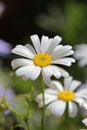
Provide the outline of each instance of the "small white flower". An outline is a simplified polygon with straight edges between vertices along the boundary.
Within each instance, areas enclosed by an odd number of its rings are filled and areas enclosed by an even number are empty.
[[[86,98],[85,103],[84,101],[82,108],[81,106],[81,111],[82,115],[86,115],[87,111],[87,100]],[[78,87],[77,91],[83,91],[83,89],[86,90],[87,88],[87,80],[85,83],[81,84],[79,88]]]
[[[87,118],[86,118],[82,120],[82,122],[86,127],[87,125]]]
[[[72,49],[72,47],[68,45],[64,46],[59,44],[62,39],[60,38],[62,37],[56,36],[55,37],[50,39],[46,36],[42,36],[41,41],[41,43],[38,36],[36,35],[32,35],[31,38],[31,40],[33,44],[34,48],[29,44],[25,45],[26,46],[18,45],[12,50],[12,53],[14,53],[24,57],[25,58],[21,58],[13,60],[11,66],[12,64],[13,69],[19,67],[16,71],[16,75],[20,76],[24,76],[23,77],[24,80],[31,79],[33,80],[39,77],[41,70],[44,80],[49,80],[48,77],[55,76],[56,78],[60,78],[61,76],[65,77],[69,76],[68,72],[67,72],[63,69],[58,66],[56,66],[56,64],[68,66],[71,66],[72,63],[76,61],[73,58],[65,57],[71,55],[75,52],[74,51],[70,49]]]
[[[83,66],[87,65],[87,44],[80,44],[82,45],[78,45],[76,46],[76,50],[74,55],[77,60],[79,60],[79,66],[83,67]]]
[[[73,118],[74,117],[76,116],[78,109],[76,104],[75,103],[75,102],[79,104],[79,106],[82,106],[87,98],[87,89],[84,89],[80,91],[76,91],[76,90],[79,86],[80,85],[80,81],[74,80],[72,80],[72,77],[67,77],[69,78],[65,78],[64,81],[64,86],[62,86],[62,84],[60,82],[56,81],[51,81],[50,85],[48,86],[51,88],[46,89],[44,92],[45,101],[45,105],[47,105],[46,110],[46,114],[50,114],[50,113],[56,116],[57,117],[58,117],[62,116],[65,110],[67,105],[68,105],[68,108],[69,116]],[[35,99],[37,103],[38,103],[40,108],[44,106],[43,105],[42,94],[38,94],[40,95],[37,95]]]

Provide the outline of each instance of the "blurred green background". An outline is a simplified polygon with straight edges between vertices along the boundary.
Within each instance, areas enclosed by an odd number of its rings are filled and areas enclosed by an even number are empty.
[[[74,50],[75,49],[75,45],[83,43],[87,43],[87,1],[85,0],[2,0],[0,2],[4,2],[5,10],[3,14],[0,18],[0,39],[3,39],[9,43],[14,47],[18,44],[22,44],[23,45],[27,43],[31,43],[30,40],[30,35],[34,34],[38,34],[41,38],[42,35],[46,35],[50,37],[55,37],[53,36],[58,35],[63,38],[62,43],[64,45],[68,44],[73,46]],[[14,90],[17,96],[20,94],[30,93],[30,96],[32,92],[31,88],[33,87],[33,95],[41,91],[41,79],[39,78],[38,80],[34,81],[23,81],[21,77],[16,77],[13,72],[10,63],[11,65],[11,60],[17,57],[11,54],[8,58],[6,57],[0,57],[0,82],[2,82],[6,87],[9,86]],[[49,129],[52,130],[78,130],[81,128],[85,128],[85,127],[81,122],[84,116],[79,115],[83,112],[81,111],[80,111],[75,119],[70,119],[68,116],[66,119],[65,115],[59,119],[57,119],[51,115],[52,116],[46,117],[46,126],[45,130]],[[32,106],[30,102],[29,103],[30,117],[29,121],[30,121],[31,130],[40,130],[40,114],[41,110],[38,110],[37,104],[34,102],[34,98],[33,100]],[[64,67],[74,78],[75,79],[82,81],[84,83],[87,79],[87,66],[83,68],[79,67],[77,62],[70,67],[71,68]],[[9,127],[16,124],[17,123],[21,123],[20,119],[18,119],[12,112],[11,114],[4,117],[4,119],[1,117],[3,117],[1,114],[0,125],[0,130],[10,130]],[[22,130],[22,128],[15,128],[15,130],[20,129],[18,130]],[[12,104],[14,108],[15,104]]]

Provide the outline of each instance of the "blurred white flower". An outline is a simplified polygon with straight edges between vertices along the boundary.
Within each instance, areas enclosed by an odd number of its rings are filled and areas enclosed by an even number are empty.
[[[74,52],[75,51],[71,50],[73,48],[69,45],[63,46],[64,45],[59,45],[62,39],[60,38],[62,37],[56,36],[53,38],[49,38],[46,36],[42,36],[41,41],[40,43],[40,40],[38,36],[39,35],[32,35],[31,38],[31,40],[33,44],[34,48],[29,44],[25,45],[26,46],[18,45],[12,50],[12,54],[13,53],[17,54],[26,58],[21,58],[13,60],[11,64],[13,68],[14,69],[18,67],[21,67],[16,70],[16,75],[20,76],[22,75],[24,80],[31,79],[33,80],[39,77],[41,70],[44,80],[49,80],[49,76],[50,78],[52,75],[56,77],[56,78],[60,78],[61,76],[65,77],[69,76],[68,72],[67,72],[63,69],[58,66],[56,66],[56,64],[68,66],[71,66],[72,63],[76,61],[72,58],[66,57],[73,54]]]
[[[51,83],[49,85],[50,88],[49,88],[44,91],[45,101],[45,105],[47,105],[46,110],[46,114],[50,114],[50,113],[56,116],[57,117],[58,117],[62,116],[66,108],[66,107],[68,103],[68,108],[69,116],[73,118],[74,117],[75,117],[78,111],[77,104],[76,106],[75,102],[79,104],[79,106],[81,106],[85,103],[85,99],[87,99],[87,89],[84,89],[80,91],[76,91],[76,90],[79,86],[80,85],[80,81],[74,80],[73,81],[72,77],[67,77],[69,78],[65,78],[64,81],[64,86],[62,86],[62,84],[60,82],[56,81],[51,81]],[[42,94],[40,94],[36,96],[36,99],[35,99],[37,103],[38,103],[40,108],[44,106],[43,105]]]
[[[78,45],[76,46],[76,50],[74,54],[74,55],[77,60],[79,60],[79,66],[83,67],[83,66],[87,65],[87,44],[80,44],[82,45]]]
[[[5,11],[5,3],[4,3],[0,1],[0,17],[1,19]]]
[[[12,49],[12,46],[8,43],[5,41],[1,39],[0,40],[0,56],[5,57],[7,57],[10,53]]]
[[[87,114],[87,99],[85,99],[85,101],[82,106],[81,108],[80,106],[80,111],[82,115],[86,116]],[[87,90],[87,80],[85,83],[81,84],[79,88],[77,88],[78,93],[80,91],[81,91],[85,90],[83,91]]]
[[[82,120],[82,122],[86,127],[87,125],[87,118],[86,118]]]

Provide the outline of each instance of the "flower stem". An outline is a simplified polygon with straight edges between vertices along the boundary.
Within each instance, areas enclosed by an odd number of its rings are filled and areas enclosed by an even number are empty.
[[[45,106],[44,93],[44,89],[45,87],[44,82],[42,77],[42,95],[43,105],[42,112],[41,125],[41,130],[44,130],[44,120],[45,110]]]
[[[26,122],[27,127],[26,130],[30,130],[30,127],[28,122],[28,118],[25,120]]]
[[[29,123],[26,122],[27,126],[27,129],[25,130],[30,130],[30,128]]]

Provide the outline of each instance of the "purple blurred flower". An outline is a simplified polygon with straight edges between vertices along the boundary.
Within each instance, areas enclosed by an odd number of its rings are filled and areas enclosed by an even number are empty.
[[[1,84],[0,85],[0,102],[2,99],[2,97],[5,97],[6,101],[8,102],[12,100],[15,96],[15,94],[13,90],[9,88],[8,89],[3,86],[5,85]],[[11,111],[8,109],[4,111],[4,115],[8,115]]]
[[[9,88],[8,89],[3,86],[5,85],[1,84],[0,85],[0,101],[4,95],[4,97],[5,97],[7,101],[12,100],[15,96],[15,94],[13,90]]]
[[[10,54],[12,47],[10,44],[5,41],[1,39],[0,40],[0,56],[5,57],[6,57]]]

